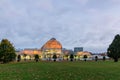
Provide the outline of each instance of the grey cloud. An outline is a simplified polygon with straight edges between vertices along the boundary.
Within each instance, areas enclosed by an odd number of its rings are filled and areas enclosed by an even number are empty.
[[[119,24],[119,13],[120,13],[116,8],[115,10],[115,4],[112,9],[105,8],[104,10],[99,4],[99,8],[91,7],[91,6],[87,4],[91,4],[90,1],[86,0],[87,1],[82,3],[81,0],[70,1],[69,3],[69,0],[63,1],[44,0],[40,0],[38,1],[28,0],[24,1],[24,0],[19,1],[11,0],[9,1],[5,0],[1,0],[0,3],[0,39],[4,38],[8,38],[12,42],[13,42],[16,48],[39,48],[47,41],[51,38],[54,37],[59,41],[62,43],[63,47],[70,49],[74,49],[72,48],[78,46],[83,46],[85,50],[93,52],[102,52],[106,51],[107,48],[116,34],[120,33]],[[82,5],[78,4],[79,1],[81,2],[81,4]],[[106,5],[111,6],[105,2]],[[5,4],[6,5],[8,6],[6,8]]]

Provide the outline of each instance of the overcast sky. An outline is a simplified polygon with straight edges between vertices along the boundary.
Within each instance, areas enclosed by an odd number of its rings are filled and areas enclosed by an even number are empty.
[[[41,48],[44,43],[53,37],[54,37],[59,41],[60,41],[64,48],[71,49],[75,47],[84,47],[85,52],[86,51],[97,52],[105,52],[112,41],[115,35],[120,33],[120,0],[0,0],[0,40],[4,38],[8,39],[13,43],[16,48]]]

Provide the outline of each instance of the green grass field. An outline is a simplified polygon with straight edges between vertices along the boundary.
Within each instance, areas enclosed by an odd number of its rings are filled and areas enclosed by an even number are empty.
[[[0,64],[0,80],[120,80],[120,62],[115,63],[112,61],[104,61],[106,62],[100,61],[97,62],[93,61],[88,61],[86,62],[82,61],[78,61],[76,62],[37,62],[39,63],[33,62],[26,62],[14,63],[4,64]]]

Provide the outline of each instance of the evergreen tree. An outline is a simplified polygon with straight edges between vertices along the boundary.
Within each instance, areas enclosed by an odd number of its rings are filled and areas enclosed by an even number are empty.
[[[53,55],[54,63],[56,61],[57,57],[57,55],[55,54]]]
[[[38,62],[39,60],[39,55],[36,54],[35,57],[35,61]]]
[[[17,57],[17,58],[18,63],[21,59],[21,56],[19,54]]]
[[[15,48],[13,46],[10,42],[11,41],[6,40],[8,39],[3,39],[0,44],[0,60],[4,63],[5,63],[15,60],[16,56],[15,52]]]
[[[109,46],[108,50],[107,51],[107,55],[115,60],[114,61],[114,62],[118,62],[118,60],[120,57],[120,35],[118,34],[117,34],[112,42]]]
[[[70,56],[70,61],[73,61],[74,55],[72,53]]]
[[[98,56],[95,56],[95,61],[99,60],[98,59]]]
[[[87,55],[84,55],[83,57],[85,62],[87,59]]]

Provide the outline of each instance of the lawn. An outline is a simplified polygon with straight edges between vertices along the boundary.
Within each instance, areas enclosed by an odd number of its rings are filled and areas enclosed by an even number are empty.
[[[100,61],[97,62],[93,61],[88,61],[86,62],[82,61],[78,61],[76,62],[37,62],[39,63],[33,62],[26,62],[14,63],[4,64],[0,64],[0,80],[120,80],[120,62],[115,63],[112,61],[104,61],[106,62]]]

